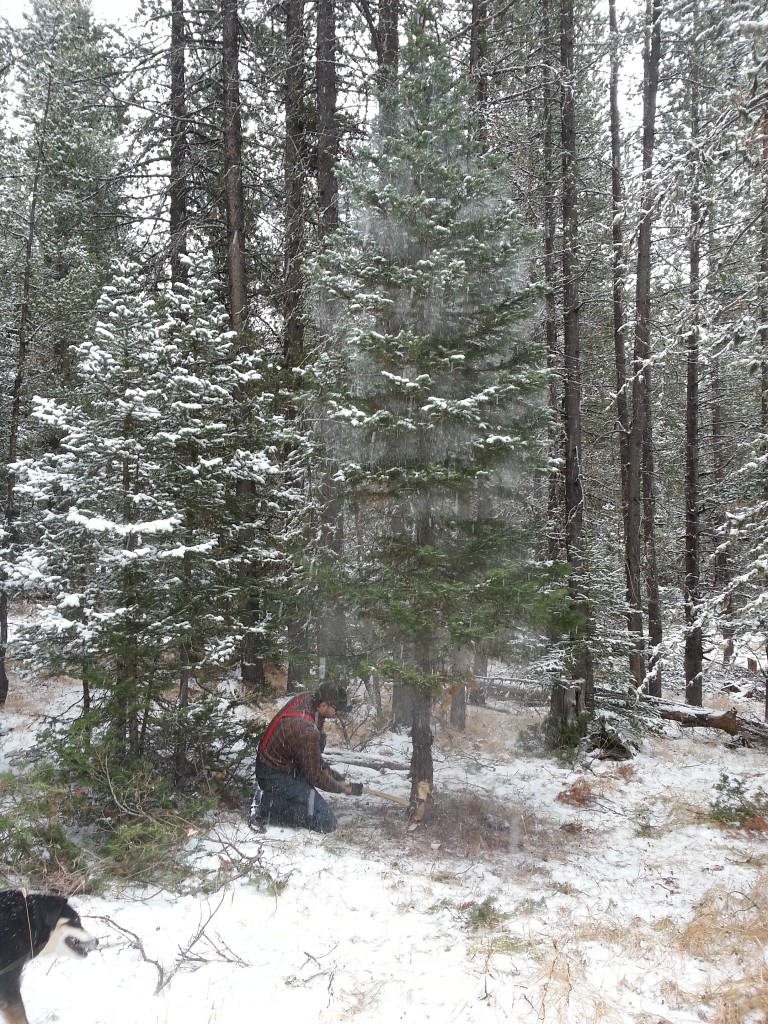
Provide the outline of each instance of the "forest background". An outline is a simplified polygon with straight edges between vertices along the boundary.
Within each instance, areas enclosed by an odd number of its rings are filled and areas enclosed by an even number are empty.
[[[498,664],[550,682],[549,744],[581,736],[595,713],[663,695],[664,674],[683,670],[687,703],[700,706],[707,660],[767,666],[765,617],[768,395],[767,4],[653,0],[641,9],[572,0],[314,3],[142,3],[132,26],[102,24],[80,0],[33,3],[26,18],[0,32],[3,99],[0,278],[3,516],[0,556],[0,703],[9,692],[9,617],[15,607],[24,621],[12,647],[15,660],[79,679],[83,714],[52,740],[60,761],[115,795],[114,765],[123,765],[125,784],[192,792],[220,777],[223,745],[243,750],[242,723],[217,696],[216,682],[237,667],[243,692],[257,704],[276,665],[283,666],[289,691],[331,676],[347,681],[378,720],[411,729],[413,786],[432,780],[431,715],[439,695],[461,729],[467,701]]]

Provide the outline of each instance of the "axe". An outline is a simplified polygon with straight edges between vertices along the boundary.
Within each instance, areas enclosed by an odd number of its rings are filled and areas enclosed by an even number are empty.
[[[389,801],[407,808],[410,802],[409,800],[395,795],[373,789],[363,785],[362,795],[372,796]]]

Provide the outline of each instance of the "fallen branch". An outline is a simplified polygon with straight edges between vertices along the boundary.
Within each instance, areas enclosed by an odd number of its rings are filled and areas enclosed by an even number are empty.
[[[687,705],[680,705],[647,695],[640,695],[641,702],[653,707],[662,719],[675,721],[685,728],[695,728],[699,727],[718,729],[739,740],[746,746],[768,749],[768,725],[739,716],[735,708],[731,708],[724,712],[719,712],[712,709]]]
[[[659,716],[671,722],[678,722],[686,729],[720,729],[741,742],[745,746],[757,746],[768,751],[768,726],[749,718],[742,718],[733,707],[721,713],[710,708],[695,708],[690,705],[677,705],[661,698],[644,696],[640,699],[651,704],[658,712]]]
[[[339,761],[354,767],[364,767],[379,771],[383,770],[394,771],[409,771],[409,765],[399,762],[381,759],[367,758],[356,752],[340,748],[327,747],[323,754],[327,759],[333,761]]]

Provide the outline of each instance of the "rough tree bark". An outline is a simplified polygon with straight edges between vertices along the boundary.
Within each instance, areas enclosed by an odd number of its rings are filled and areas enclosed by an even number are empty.
[[[474,95],[474,114],[475,118],[474,133],[475,140],[480,150],[484,151],[487,147],[487,111],[489,95],[488,38],[488,21],[489,17],[488,0],[473,0],[472,5],[470,35],[469,72],[475,88]]]
[[[548,401],[550,413],[549,450],[552,468],[549,473],[547,554],[550,559],[555,560],[562,558],[564,541],[561,524],[561,512],[564,502],[561,465],[564,458],[561,397],[559,381],[562,373],[562,357],[558,340],[556,235],[557,231],[556,192],[553,156],[553,128],[555,97],[555,78],[551,23],[549,13],[549,0],[541,0],[541,32],[543,56],[543,125],[542,148],[543,191],[542,208],[545,293],[545,331],[547,362],[549,374]]]
[[[632,536],[643,536],[645,547],[645,566],[649,636],[652,649],[647,678],[648,692],[657,696],[661,694],[661,666],[659,660],[662,631],[655,546],[655,490],[651,404],[652,387],[651,370],[651,258],[654,197],[653,182],[653,165],[655,134],[655,120],[660,61],[662,0],[649,0],[650,25],[644,53],[643,119],[643,147],[641,204],[642,212],[638,233],[636,289],[636,318],[633,355],[632,418],[628,440],[627,516],[628,530]]]
[[[46,97],[37,137],[36,153],[24,247],[24,256],[16,367],[12,386],[8,449],[6,468],[7,473],[4,518],[0,535],[0,542],[8,553],[15,541],[15,473],[9,468],[17,459],[21,414],[21,402],[26,370],[27,350],[31,325],[31,292],[33,247],[36,233],[36,215],[42,170],[45,158],[45,145],[52,91],[52,76],[48,76]],[[4,571],[0,577],[0,707],[6,703],[9,689],[9,679],[7,673],[8,624],[9,600],[6,577]]]
[[[381,137],[385,137],[394,114],[394,107],[391,101],[397,92],[399,57],[399,30],[400,0],[379,0],[378,9],[378,21],[374,17],[369,0],[355,0],[357,6],[364,16],[377,57],[377,72],[376,83],[380,108],[379,129]]]
[[[488,56],[488,0],[473,0],[471,15],[470,34],[469,73],[474,84],[472,136],[478,151],[482,153],[487,150],[487,109],[489,93]],[[473,660],[482,656],[480,643],[474,652],[462,647],[454,651],[452,668],[454,679],[450,704],[449,720],[452,727],[463,732],[466,727],[467,697],[467,679],[471,682]],[[488,503],[479,489],[474,502],[477,517],[484,520],[489,514]],[[463,508],[462,518],[470,519],[472,515],[471,503],[458,496],[457,500]]]
[[[722,598],[718,614],[719,627],[725,641],[723,651],[723,664],[730,664],[734,654],[732,614],[733,610],[733,598],[729,588],[732,575],[726,543],[729,529],[725,511],[724,491],[727,475],[724,418],[726,400],[722,377],[722,357],[720,351],[713,351],[709,366],[711,421],[712,468],[715,493],[720,496],[714,507],[715,552],[713,557],[714,567],[713,580],[716,591]],[[715,210],[710,204],[707,216],[710,254],[715,253]],[[765,281],[768,271],[768,239],[765,240],[761,261],[761,280]],[[717,292],[720,275],[716,269],[710,276],[711,287]],[[760,322],[766,324],[764,316],[768,314],[767,308]]]
[[[186,87],[185,34],[184,0],[172,0],[170,62],[171,89],[170,94],[171,127],[169,200],[170,206],[170,263],[172,284],[186,285],[188,278],[187,250],[188,206],[189,192]]]
[[[337,56],[336,33],[336,0],[318,0],[317,7],[316,84],[317,98],[317,181],[320,237],[324,238],[338,228],[339,222],[337,164],[339,143],[337,117]]]
[[[338,153],[336,11],[336,0],[318,0],[317,13],[316,70],[318,232],[321,241],[339,227],[337,166]],[[326,471],[321,484],[321,546],[329,572],[340,564],[344,546],[344,508],[339,488],[331,479],[330,473]],[[333,604],[318,608],[318,656],[331,674],[346,674],[346,617],[341,606]],[[324,344],[333,346],[333,337],[327,337]]]
[[[227,272],[230,325],[241,340],[247,323],[247,298],[245,218],[242,171],[242,135],[239,81],[239,33],[238,0],[222,0],[221,6],[223,27],[222,50],[223,94],[223,134],[227,244]]]
[[[611,41],[610,107],[612,207],[612,298],[614,351],[617,403],[617,421],[624,544],[627,615],[627,624],[632,646],[629,659],[630,673],[634,687],[641,688],[645,675],[645,662],[642,607],[640,530],[630,520],[629,455],[630,412],[629,408],[625,350],[627,327],[625,311],[626,257],[623,235],[623,221],[625,212],[621,165],[621,137],[620,133],[618,32],[615,0],[609,0],[609,17]]]
[[[578,243],[577,127],[574,85],[575,23],[573,0],[561,0],[560,19],[560,96],[561,118],[562,206],[563,343],[564,361],[563,406],[565,438],[565,538],[567,559],[572,570],[569,579],[570,600],[578,624],[571,630],[571,678],[581,680],[583,705],[588,708],[594,703],[594,680],[589,638],[591,613],[585,593],[585,536],[581,409],[580,310],[577,249]],[[555,685],[552,694],[551,714],[555,720],[567,720],[567,709],[561,706],[564,687]]]
[[[242,166],[242,131],[240,101],[239,55],[240,30],[238,0],[221,0],[222,30],[223,132],[225,210],[227,237],[227,281],[230,327],[236,335],[236,349],[247,346],[248,314],[245,213]],[[242,615],[246,631],[241,651],[241,679],[246,686],[262,688],[265,683],[263,659],[257,653],[255,635],[251,631],[259,612],[258,601],[250,595],[249,579],[250,567],[241,556]],[[246,480],[238,480],[236,487],[240,522],[247,529],[250,525],[253,484]],[[241,402],[243,415],[247,416],[247,402]]]
[[[283,161],[283,171],[285,199],[283,288],[282,295],[283,327],[283,363],[287,372],[301,365],[304,357],[305,323],[305,290],[304,269],[307,167],[307,142],[305,108],[306,71],[305,60],[307,41],[305,19],[305,0],[286,0],[284,5],[286,45],[284,88],[285,131]],[[290,653],[287,686],[290,693],[303,687],[309,657],[306,627],[301,623],[290,623],[289,628]],[[289,406],[286,416],[295,417],[295,409]]]
[[[699,618],[700,588],[699,461],[699,345],[701,295],[700,246],[703,212],[700,195],[701,175],[699,140],[699,74],[697,57],[698,1],[693,0],[690,88],[692,175],[690,195],[689,260],[690,275],[689,294],[690,321],[686,336],[687,364],[685,467],[685,564],[684,601],[686,629],[684,655],[686,703],[701,706],[703,701],[703,652],[702,631]]]
[[[287,0],[285,5],[286,57],[284,89],[285,115],[284,179],[285,197],[285,224],[283,302],[284,329],[283,350],[284,364],[289,369],[301,364],[304,352],[305,315],[304,300],[305,199],[307,170],[307,155],[304,94],[306,82],[305,54],[307,44],[305,22],[305,0]]]

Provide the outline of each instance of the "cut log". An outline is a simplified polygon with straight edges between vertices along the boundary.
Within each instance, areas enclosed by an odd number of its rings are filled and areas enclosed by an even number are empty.
[[[675,721],[684,727],[698,727],[719,729],[741,742],[744,746],[768,749],[768,725],[740,716],[734,707],[722,713],[711,709],[682,705],[678,705],[642,694],[641,701],[655,707],[662,719]]]
[[[602,689],[596,691],[596,696],[615,707],[620,706],[628,709],[640,703],[651,708],[661,719],[675,721],[685,728],[712,728],[726,732],[736,742],[746,746],[768,750],[768,723],[764,723],[739,715],[734,707],[722,712],[707,708],[677,703],[645,694],[622,697],[611,691]]]
[[[740,728],[740,722],[739,717],[733,708],[721,713],[706,708],[682,707],[663,707],[659,706],[659,716],[666,720],[676,721],[684,727],[702,727],[720,729],[732,736],[736,736]]]

